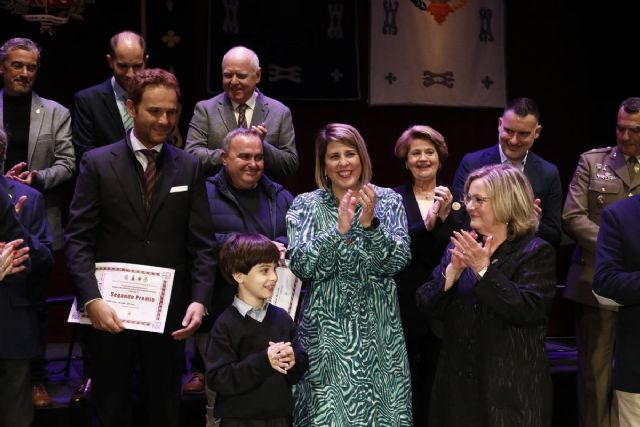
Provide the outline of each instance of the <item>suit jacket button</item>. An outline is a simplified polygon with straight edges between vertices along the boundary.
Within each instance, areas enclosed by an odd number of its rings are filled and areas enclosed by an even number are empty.
[[[148,241],[145,241],[145,245],[148,245],[146,246],[150,245],[150,241],[146,240]]]

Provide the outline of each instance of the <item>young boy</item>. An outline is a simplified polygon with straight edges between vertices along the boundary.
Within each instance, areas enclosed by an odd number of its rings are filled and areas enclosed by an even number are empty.
[[[227,239],[219,253],[219,265],[225,278],[238,286],[238,293],[233,302],[217,319],[210,333],[206,355],[207,383],[217,394],[214,411],[215,418],[222,418],[222,427],[289,427],[293,404],[291,385],[297,383],[307,369],[308,363],[306,353],[298,342],[296,326],[287,312],[268,303],[267,299],[272,297],[277,278],[275,270],[280,257],[279,249],[267,238],[258,234],[235,234]]]

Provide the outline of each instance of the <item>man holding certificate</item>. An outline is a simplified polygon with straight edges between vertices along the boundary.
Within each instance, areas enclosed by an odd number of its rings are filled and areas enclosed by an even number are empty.
[[[201,322],[214,280],[215,267],[213,230],[200,163],[196,158],[166,143],[173,133],[177,117],[179,89],[175,76],[159,68],[139,71],[131,81],[128,90],[127,110],[134,120],[133,128],[122,141],[84,153],[66,232],[66,258],[76,291],[78,309],[87,313],[93,326],[87,337],[87,351],[93,367],[93,386],[91,400],[92,425],[129,426],[132,422],[132,399],[133,373],[138,365],[141,376],[138,380],[145,426],[178,426],[181,382],[184,354],[184,340],[195,332]],[[164,329],[155,333],[138,326],[145,323],[152,326],[164,320]],[[158,268],[173,270],[173,278],[158,279]],[[155,310],[140,309],[156,302]],[[145,313],[151,313],[151,318],[144,318]]]

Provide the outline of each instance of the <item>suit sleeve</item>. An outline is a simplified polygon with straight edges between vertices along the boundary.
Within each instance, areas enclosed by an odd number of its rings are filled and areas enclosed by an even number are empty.
[[[640,251],[637,244],[633,245],[635,250],[625,245],[629,238],[629,228],[628,221],[622,221],[616,209],[605,208],[601,217],[599,234],[597,238],[594,283],[594,289],[597,294],[612,299],[621,305],[631,305],[640,303],[640,269],[637,268],[640,257]],[[636,269],[631,268],[630,263],[635,263]],[[636,240],[635,234],[631,239]],[[639,227],[630,227],[634,230]]]
[[[569,187],[562,214],[562,219],[565,231],[583,248],[594,254],[596,247],[596,242],[599,226],[589,218],[589,208],[588,193],[590,178],[590,165],[583,153],[580,158],[575,172]]]
[[[72,177],[76,168],[74,151],[72,143],[71,126],[71,117],[69,112],[65,107],[57,106],[49,112],[53,114],[52,123],[52,137],[54,146],[53,151],[53,163],[48,167],[37,171],[34,187],[41,191],[46,191],[57,186]]]
[[[72,128],[72,138],[75,151],[76,160],[79,165],[83,154],[97,145],[94,136],[95,132],[95,128],[94,124],[95,120],[93,116],[86,100],[83,96],[76,94],[74,97],[74,102]]]
[[[15,214],[15,208],[9,196],[9,192],[5,182],[5,178],[0,175],[0,242],[7,243],[17,239],[24,239],[28,244],[30,236],[27,231],[18,220]],[[31,266],[31,261],[27,260],[24,264],[28,270],[4,278],[3,282],[15,281],[25,279]]]
[[[285,110],[279,122],[279,126],[277,134],[277,139],[272,139],[269,132],[263,144],[265,161],[265,171],[269,177],[279,178],[294,175],[298,168],[298,158],[295,141],[295,134],[290,110],[284,106]]]
[[[191,261],[192,293],[192,301],[201,303],[207,306],[214,285],[217,262],[214,255],[215,247],[215,231],[211,217],[202,167],[199,162],[193,160],[194,174],[190,203],[189,235],[188,248]]]
[[[554,166],[548,182],[546,186],[546,193],[541,205],[542,213],[538,230],[537,235],[548,242],[555,246],[559,245],[561,238],[562,224],[562,189],[558,169]]]
[[[206,101],[202,101],[196,104],[186,137],[185,150],[198,158],[203,166],[204,175],[211,175],[221,168],[222,163],[221,159],[222,149],[218,148],[210,149],[209,147],[216,146],[215,141],[210,140],[214,137],[209,134],[209,112]]]
[[[33,194],[28,197],[27,204],[23,208],[24,215],[20,214],[20,219],[23,225],[28,228],[29,234],[31,234],[30,245],[30,256],[33,265],[40,277],[35,278],[42,283],[48,283],[50,270],[53,264],[53,256],[51,250],[52,238],[46,216],[46,211],[44,202],[44,198],[41,193],[33,190]]]
[[[468,175],[472,170],[471,161],[470,163],[469,154],[466,154],[461,161],[456,170],[453,180],[452,189],[453,193],[454,201],[461,201],[464,193],[464,185]]]
[[[95,276],[95,261],[96,237],[100,219],[100,190],[94,163],[85,157],[81,162],[79,175],[76,182],[76,186],[69,213],[69,221],[65,231],[65,256],[68,270],[73,280],[79,307],[83,307],[86,302],[101,297]]]

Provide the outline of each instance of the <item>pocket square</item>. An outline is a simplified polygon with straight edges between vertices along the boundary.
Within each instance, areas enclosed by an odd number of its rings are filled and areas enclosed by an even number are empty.
[[[170,189],[170,193],[184,192],[189,190],[187,185],[182,185],[184,186],[177,186],[173,187]]]

